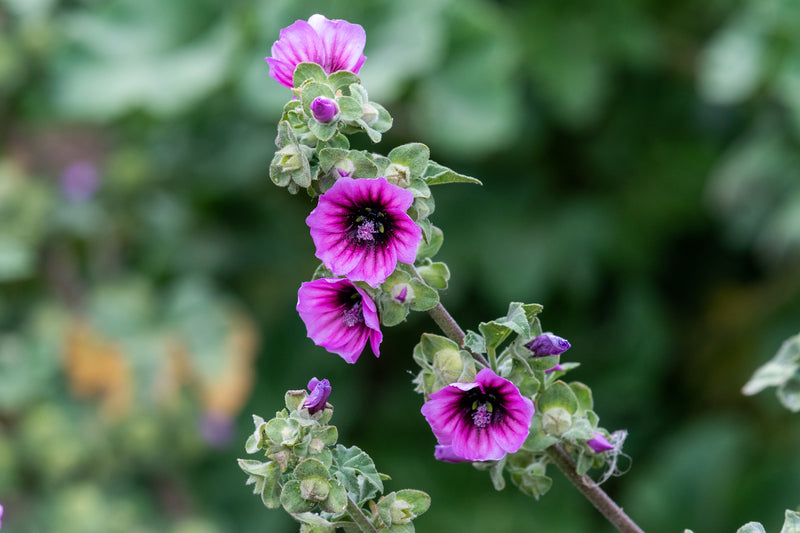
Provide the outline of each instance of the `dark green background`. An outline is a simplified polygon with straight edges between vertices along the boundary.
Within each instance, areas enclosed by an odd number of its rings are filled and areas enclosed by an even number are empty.
[[[388,489],[417,488],[432,494],[432,509],[416,522],[419,532],[604,531],[612,530],[554,468],[554,489],[537,503],[509,488],[495,493],[485,472],[433,461],[434,439],[419,412],[421,398],[413,392],[411,351],[422,332],[436,329],[424,314],[385,332],[379,360],[367,353],[353,366],[313,345],[294,309],[297,288],[317,267],[304,218],[314,203],[272,186],[267,175],[280,110],[291,93],[269,77],[264,59],[282,27],[317,12],[363,25],[368,35],[362,83],[394,116],[394,126],[375,149],[359,138],[356,145],[384,153],[403,142],[426,142],[434,159],[485,184],[437,186],[433,222],[445,231],[445,244],[439,255],[453,273],[442,302],[466,329],[505,313],[509,300],[544,304],[543,325],[573,343],[563,360],[582,363],[571,376],[590,385],[603,427],[629,430],[625,450],[633,459],[629,473],[604,485],[646,531],[730,532],[752,519],[776,532],[786,509],[800,505],[799,422],[768,393],[744,398],[739,388],[800,324],[800,5],[790,0],[595,0],[219,1],[205,0],[0,0],[0,163],[14,168],[54,192],[58,174],[76,157],[96,163],[103,183],[90,205],[104,213],[87,227],[61,221],[57,211],[31,211],[36,230],[24,234],[24,245],[34,259],[28,270],[0,276],[0,335],[7,341],[27,328],[38,307],[60,299],[45,274],[45,252],[55,239],[78,261],[82,290],[132,278],[152,293],[155,310],[170,287],[184,279],[203,279],[224,302],[235,302],[256,321],[262,338],[253,393],[236,420],[235,438],[224,449],[176,446],[170,417],[144,405],[140,414],[159,432],[142,451],[125,438],[107,445],[109,468],[82,467],[65,476],[50,476],[50,464],[29,451],[44,445],[60,456],[59,433],[39,442],[24,429],[33,411],[79,412],[83,424],[95,419],[92,403],[72,397],[57,371],[18,401],[0,405],[0,496],[9,532],[282,532],[298,529],[284,512],[265,510],[236,465],[256,412],[268,419],[281,405],[285,389],[303,387],[311,375],[331,379],[340,441],[364,448],[391,478]],[[102,243],[96,220],[112,221],[122,259],[117,270],[99,272],[83,264]],[[0,380],[20,380],[7,354],[0,354]],[[0,237],[18,221],[0,218]],[[42,360],[58,361],[57,344]],[[180,431],[193,432],[190,419]]]

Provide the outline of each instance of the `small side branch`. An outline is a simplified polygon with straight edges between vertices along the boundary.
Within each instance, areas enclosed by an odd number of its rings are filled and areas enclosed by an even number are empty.
[[[555,444],[547,449],[547,453],[552,461],[584,496],[604,515],[606,519],[622,533],[644,533],[643,531],[592,479],[585,475],[578,474],[574,460],[561,446]]]

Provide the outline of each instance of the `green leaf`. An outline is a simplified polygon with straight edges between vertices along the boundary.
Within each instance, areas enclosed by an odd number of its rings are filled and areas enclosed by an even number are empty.
[[[736,533],[766,533],[766,531],[762,524],[755,522],[750,522],[738,529]]]
[[[427,167],[430,155],[430,151],[428,147],[421,143],[409,143],[396,147],[389,152],[388,156],[392,163],[404,165],[409,169],[411,176],[416,177],[422,176]]]
[[[381,321],[384,326],[391,327],[401,323],[405,320],[409,312],[409,306],[402,304],[397,301],[388,292],[382,292],[379,299],[380,311],[380,317]]]
[[[411,511],[415,516],[419,516],[426,512],[430,507],[431,503],[431,497],[424,491],[412,489],[402,489],[396,493],[398,499],[402,500],[410,504],[412,507]]]
[[[330,491],[328,496],[320,505],[321,510],[333,514],[338,514],[345,511],[347,504],[347,493],[343,485],[337,480],[332,480],[330,483]]]
[[[317,503],[306,500],[302,497],[301,490],[301,482],[295,479],[290,479],[283,487],[280,497],[280,502],[286,511],[291,514],[307,512],[312,510]]]
[[[349,94],[349,87],[353,84],[359,84],[360,80],[358,76],[349,71],[341,70],[331,74],[328,78],[328,82],[334,91],[342,90],[344,94]]]
[[[441,229],[432,225],[429,234],[429,240],[421,240],[417,252],[417,261],[427,258],[430,258],[436,255],[443,243],[443,233]]]
[[[302,86],[304,82],[311,80],[319,82],[326,82],[328,77],[321,66],[315,63],[308,63],[304,62],[298,64],[295,69],[293,76],[293,84],[296,89]]]
[[[793,412],[800,412],[800,378],[797,374],[780,386],[777,391],[777,396],[782,405]]]
[[[311,477],[319,477],[323,479],[330,479],[330,474],[327,468],[319,460],[310,458],[301,461],[295,468],[293,474],[300,480]]]
[[[537,412],[533,417],[530,431],[526,441],[522,444],[522,449],[531,452],[542,452],[554,444],[558,442],[558,438],[548,435],[544,430],[542,424],[542,417],[540,412]]]
[[[785,515],[785,521],[782,528],[780,533],[800,533],[800,513],[790,510],[786,510]]]
[[[495,349],[498,346],[505,340],[512,331],[508,326],[499,323],[495,321],[491,321],[487,323],[479,323],[479,330],[483,337],[487,351]]]
[[[362,116],[363,112],[361,105],[353,97],[343,96],[336,99],[337,104],[339,108],[340,118],[341,120],[353,122],[357,120]]]
[[[509,327],[510,329],[526,339],[531,337],[530,325],[528,319],[528,314],[523,304],[518,302],[511,302],[506,317],[497,319],[496,322],[502,325]]]
[[[473,352],[482,354],[486,353],[486,348],[485,341],[483,336],[470,330],[467,330],[464,343],[467,348]]]
[[[495,490],[500,491],[504,489],[506,484],[505,480],[503,476],[506,460],[506,456],[498,461],[489,469],[489,473],[493,486]]]
[[[372,459],[366,453],[356,446],[347,448],[339,444],[333,451],[334,462],[336,467],[335,476],[342,484],[355,503],[359,505],[383,492],[383,484]]]
[[[559,407],[563,408],[572,415],[578,410],[579,404],[577,397],[570,387],[564,381],[556,381],[540,394],[537,403],[538,408],[542,412],[554,407]]]
[[[410,305],[410,308],[415,311],[426,311],[436,306],[439,302],[439,297],[437,291],[425,284],[421,280],[413,279],[409,282],[414,292],[414,297]]]
[[[578,416],[583,416],[585,412],[593,409],[593,401],[591,389],[586,385],[580,382],[570,382],[569,386],[578,401],[578,409],[575,414]]]
[[[432,262],[419,266],[417,269],[424,282],[429,286],[437,290],[443,290],[447,288],[447,285],[450,278],[450,273],[449,269],[445,263],[437,262]]]
[[[482,185],[481,180],[457,173],[450,169],[433,161],[429,161],[422,177],[428,185],[432,185],[452,183],[469,183]]]

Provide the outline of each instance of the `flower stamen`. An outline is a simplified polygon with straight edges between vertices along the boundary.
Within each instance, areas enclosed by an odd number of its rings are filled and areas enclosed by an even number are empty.
[[[361,299],[349,307],[345,309],[342,314],[342,321],[346,327],[352,327],[364,323],[364,320]]]
[[[483,403],[476,407],[477,401],[473,405],[473,409],[472,418],[475,425],[479,428],[485,428],[491,421],[493,408],[491,403]]]

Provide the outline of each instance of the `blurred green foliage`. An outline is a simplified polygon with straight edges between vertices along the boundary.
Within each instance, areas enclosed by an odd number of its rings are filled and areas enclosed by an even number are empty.
[[[267,175],[278,116],[290,93],[270,78],[264,60],[281,27],[316,12],[362,24],[368,36],[362,83],[396,118],[377,150],[416,140],[430,145],[433,159],[484,181],[484,187],[452,186],[438,194],[433,220],[447,235],[440,255],[453,272],[442,301],[467,329],[502,313],[510,300],[542,302],[544,325],[573,343],[565,359],[582,362],[574,377],[593,386],[596,409],[609,429],[628,428],[632,471],[605,486],[646,531],[731,531],[751,520],[777,531],[785,509],[800,505],[799,423],[768,394],[745,399],[739,389],[800,325],[800,7],[792,0],[633,1],[279,0],[0,0],[0,499],[5,507],[4,524],[12,531],[200,533],[297,530],[288,517],[268,511],[248,494],[234,460],[251,428],[250,412],[271,415],[288,388],[301,388],[312,375],[331,379],[340,434],[367,451],[401,485],[429,491],[433,507],[417,524],[420,531],[516,531],[523,522],[533,531],[609,531],[609,527],[562,478],[539,503],[511,490],[496,493],[484,473],[432,461],[433,438],[420,414],[410,375],[412,347],[433,325],[424,315],[386,331],[380,360],[364,357],[353,367],[311,344],[294,309],[297,288],[316,268],[304,219],[313,204],[272,186]],[[98,186],[72,191],[63,174],[76,163],[96,169]]]

